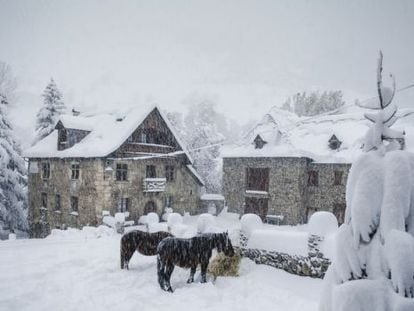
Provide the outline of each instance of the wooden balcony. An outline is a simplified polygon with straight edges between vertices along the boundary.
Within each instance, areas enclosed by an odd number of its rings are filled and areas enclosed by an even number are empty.
[[[161,192],[165,191],[166,182],[166,178],[144,178],[143,181],[143,186],[144,192]]]

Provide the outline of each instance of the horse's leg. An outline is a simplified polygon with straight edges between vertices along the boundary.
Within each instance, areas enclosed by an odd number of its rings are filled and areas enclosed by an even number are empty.
[[[196,265],[192,267],[191,268],[190,273],[190,277],[188,278],[187,283],[193,283],[194,281],[194,277],[196,270],[197,265]]]
[[[206,262],[201,262],[201,283],[206,283],[207,281],[206,277],[207,269],[209,261],[204,261]]]
[[[124,253],[124,249],[121,241],[120,254],[120,261],[121,269],[124,269],[125,264]]]
[[[165,266],[161,261],[159,254],[157,257],[157,265],[158,281],[161,289],[164,290],[165,290],[165,285],[164,287],[165,282],[165,278],[164,271]]]
[[[166,290],[170,292],[173,292],[173,290],[170,283],[171,276],[174,269],[174,264],[166,264],[165,279]]]
[[[124,254],[125,258],[124,257],[125,262],[125,266],[128,271],[129,269],[129,262],[135,251],[135,248],[132,248],[128,247]]]

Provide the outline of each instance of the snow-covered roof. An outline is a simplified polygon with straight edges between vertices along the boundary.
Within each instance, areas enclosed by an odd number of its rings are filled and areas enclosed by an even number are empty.
[[[224,200],[224,196],[220,194],[216,194],[206,193],[207,194],[203,194],[200,199],[202,200],[211,201],[222,201]]]
[[[59,120],[66,128],[86,130],[90,132],[85,138],[71,147],[63,150],[57,150],[58,131],[54,130],[53,132],[33,146],[29,148],[23,153],[24,157],[31,158],[75,158],[80,157],[84,158],[97,157],[104,157],[109,155],[120,147],[145,119],[149,114],[148,110],[143,111],[139,108],[134,108],[127,112],[123,119],[117,114],[109,113],[99,114],[88,116],[76,116],[62,115]],[[181,152],[175,152],[178,154],[184,153],[192,164],[192,159],[186,149],[184,144],[179,139],[172,126],[159,108],[155,106],[150,111],[157,109],[160,114],[175,137],[182,150]]]
[[[91,131],[94,129],[92,124],[91,123],[91,118],[89,117],[76,116],[68,115],[61,115],[59,120],[57,123],[61,122],[63,126],[68,129],[75,129],[87,131]]]
[[[202,178],[195,169],[193,165],[187,165],[187,167],[191,174],[198,180],[201,185],[205,185],[205,184]]]
[[[240,144],[224,146],[222,152],[222,157],[308,157],[318,162],[337,163],[351,163],[362,153],[363,138],[368,129],[370,122],[365,119],[363,115],[365,109],[354,107],[343,109],[342,113],[334,114],[327,114],[311,117],[299,117],[295,114],[276,107],[273,107],[252,130],[248,132],[244,140]],[[414,152],[414,109],[408,108],[400,108],[396,114],[400,117],[393,127],[405,131],[406,149]],[[260,149],[256,149],[252,142],[258,134],[262,137],[280,137],[276,139],[272,139]],[[329,148],[328,142],[332,135],[336,136],[342,143],[339,149],[333,150]],[[273,136],[268,133],[273,130]]]

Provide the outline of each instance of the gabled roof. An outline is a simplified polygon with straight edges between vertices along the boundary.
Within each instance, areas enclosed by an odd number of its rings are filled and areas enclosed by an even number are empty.
[[[64,150],[57,150],[57,144],[58,132],[56,129],[49,135],[28,149],[23,153],[24,157],[31,158],[81,158],[104,157],[108,156],[119,148],[147,117],[147,116],[157,110],[161,117],[175,138],[182,151],[175,151],[174,156],[183,152],[191,163],[193,163],[192,159],[182,142],[179,138],[168,120],[156,105],[149,113],[138,108],[131,109],[121,121],[118,115],[109,113],[90,116],[76,116],[62,115],[56,125],[60,123],[66,128],[85,130],[90,132],[87,136],[73,146]]]
[[[74,129],[87,131],[91,131],[93,130],[93,126],[92,126],[90,117],[86,117],[67,115],[61,115],[60,118],[55,127],[55,129],[58,129],[63,126],[64,128],[69,129]]]
[[[221,156],[226,157],[307,157],[317,162],[344,163],[352,163],[362,152],[363,139],[370,124],[363,115],[366,110],[356,107],[344,108],[341,113],[327,114],[311,117],[299,117],[294,114],[276,107],[273,107],[256,125],[238,145],[223,146]],[[392,128],[405,131],[406,150],[414,152],[414,108],[400,108],[397,113],[398,120]],[[263,135],[278,137],[277,132],[281,133],[277,140],[270,140],[260,149],[255,149],[252,142],[258,134],[266,141]],[[334,134],[341,138],[341,148],[333,151],[327,143]]]

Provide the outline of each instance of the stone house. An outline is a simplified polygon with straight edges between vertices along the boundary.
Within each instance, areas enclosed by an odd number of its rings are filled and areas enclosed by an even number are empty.
[[[274,107],[248,134],[242,144],[225,148],[222,153],[223,159],[223,193],[228,210],[243,213],[256,213],[264,220],[271,222],[290,224],[305,223],[314,211],[329,211],[335,214],[339,222],[343,223],[346,204],[345,195],[347,178],[353,157],[357,156],[360,151],[361,141],[359,135],[364,133],[359,122],[350,121],[342,116],[335,120],[336,116],[322,117],[309,123],[289,112]],[[356,127],[358,133],[347,131],[346,122]]]
[[[156,107],[144,114],[135,108],[125,116],[106,114],[90,116],[74,115],[62,115],[53,132],[26,151],[24,156],[29,159],[29,220],[32,236],[37,237],[43,235],[53,228],[80,227],[87,225],[97,225],[101,223],[103,211],[109,211],[112,215],[118,212],[128,212],[129,220],[137,221],[140,216],[150,212],[163,213],[165,207],[171,207],[174,211],[196,213],[198,209],[203,183],[193,166],[191,157],[161,110]]]
[[[231,210],[241,213],[256,213],[264,220],[268,215],[268,221],[272,221],[272,216],[282,217],[281,223],[290,224],[304,223],[313,212],[322,210],[333,212],[337,217],[339,222],[343,223],[345,208],[345,186],[350,164],[314,163],[311,158],[303,157],[223,157],[223,186],[226,203]]]

